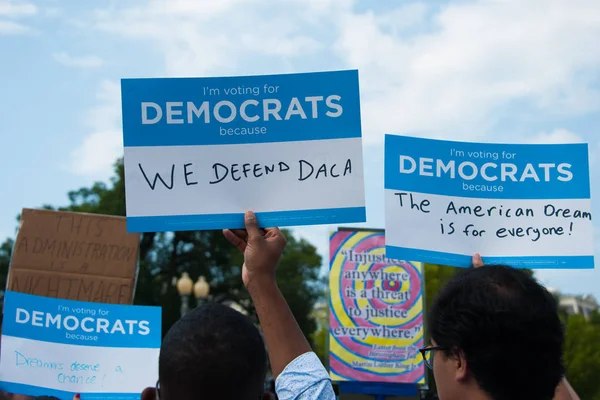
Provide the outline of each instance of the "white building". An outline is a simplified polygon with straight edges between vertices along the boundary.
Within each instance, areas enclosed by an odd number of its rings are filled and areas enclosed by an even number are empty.
[[[585,296],[560,296],[559,307],[567,312],[567,314],[572,315],[577,314],[582,315],[586,318],[589,318],[593,311],[599,310],[599,306],[598,303],[594,297],[590,295]]]
[[[589,318],[593,311],[600,311],[600,306],[595,298],[591,295],[583,296],[563,295],[556,289],[547,286],[548,291],[554,295],[559,301],[559,308],[565,311],[569,315],[582,315],[586,318]]]

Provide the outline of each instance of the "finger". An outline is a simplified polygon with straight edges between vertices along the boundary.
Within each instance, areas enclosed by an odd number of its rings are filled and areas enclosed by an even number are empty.
[[[224,229],[223,232],[224,235],[227,240],[241,251],[244,252],[246,247],[246,241],[241,239],[241,238],[232,231],[228,229]]]
[[[480,254],[479,253],[475,253],[472,258],[472,264],[474,268],[478,268],[484,266],[484,263]]]
[[[279,228],[269,228],[268,227],[267,232],[269,238],[277,240],[281,242],[285,245],[287,241],[285,235],[281,232]]]
[[[248,235],[246,230],[244,229],[232,229],[231,232],[232,232],[239,238],[244,241],[247,241]]]
[[[245,214],[245,222],[246,230],[248,235],[248,239],[259,238],[262,236],[258,226],[258,222],[255,214],[251,211],[247,211]]]

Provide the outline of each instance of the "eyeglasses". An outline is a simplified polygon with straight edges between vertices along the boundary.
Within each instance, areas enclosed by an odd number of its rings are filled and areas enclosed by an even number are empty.
[[[430,369],[433,370],[433,365],[434,353],[432,352],[439,350],[446,350],[446,348],[441,346],[427,346],[427,347],[420,349],[419,350],[424,360],[425,365]]]

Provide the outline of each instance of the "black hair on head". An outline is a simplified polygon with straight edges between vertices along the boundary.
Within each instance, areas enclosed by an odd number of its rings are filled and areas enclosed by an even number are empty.
[[[531,276],[522,271],[503,265],[468,269],[454,277],[441,291],[431,307],[429,321],[431,337],[437,345],[446,348],[445,355],[449,357],[462,353],[466,360],[468,369],[482,389],[495,400],[552,400],[558,385],[565,372],[562,357],[564,337],[564,329],[559,318],[556,301],[552,295]]]
[[[172,326],[165,337],[161,347],[159,361],[159,372],[161,400],[182,400],[202,398],[212,399],[251,400],[258,399],[263,392],[267,363],[267,356],[263,340],[259,331],[249,318],[229,307],[218,303],[208,303],[189,312]]]

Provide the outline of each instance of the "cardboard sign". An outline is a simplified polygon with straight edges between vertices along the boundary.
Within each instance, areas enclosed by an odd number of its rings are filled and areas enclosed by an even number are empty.
[[[493,144],[454,142],[385,135],[385,152],[386,251],[390,257],[404,259],[417,259],[424,262],[463,267],[471,266],[471,254],[479,252],[487,264],[506,264],[521,268],[564,268],[581,269],[594,267],[593,241],[588,154],[587,144],[541,145]]]
[[[330,373],[332,380],[342,381],[410,383],[425,383],[423,361],[418,349],[423,347],[423,323],[422,264],[387,258],[385,252],[385,238],[383,232],[341,230],[330,235]]]
[[[362,222],[366,219],[365,209],[360,106],[357,70],[302,74],[213,78],[122,79],[124,154],[128,230],[134,232],[184,230],[204,230],[243,227],[243,213],[248,210],[255,211],[262,226],[278,226]]]
[[[43,296],[66,299],[106,303],[129,304],[133,303],[140,235],[127,233],[125,218],[101,215],[40,210],[23,209],[21,223],[13,250],[7,286],[7,290]]]
[[[161,307],[112,305],[47,298],[8,291],[5,296],[4,314],[0,360],[0,390],[32,396],[53,396],[66,400],[71,400],[75,393],[80,393],[82,400],[103,399],[139,399],[143,388],[155,385],[157,380],[159,351],[161,340]]]

